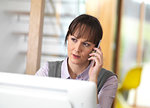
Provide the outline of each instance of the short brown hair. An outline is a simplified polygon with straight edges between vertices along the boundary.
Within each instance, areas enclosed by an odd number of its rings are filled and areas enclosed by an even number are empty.
[[[97,48],[99,42],[102,38],[103,34],[103,31],[100,23],[97,18],[94,17],[90,15],[85,14],[81,14],[83,15],[80,15],[73,20],[69,26],[68,31],[65,38],[65,42],[66,44],[69,34],[74,35],[74,34],[78,29],[79,31],[77,38],[79,38],[83,36],[84,36],[84,34],[88,32],[88,40],[93,43],[94,43]]]

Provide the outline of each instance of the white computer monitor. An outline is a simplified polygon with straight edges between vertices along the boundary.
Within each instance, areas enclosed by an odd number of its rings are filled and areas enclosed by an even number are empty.
[[[93,82],[87,81],[68,80],[64,79],[56,78],[45,77],[41,77],[30,75],[24,75],[20,74],[8,73],[0,72],[0,108],[96,108],[96,86]]]

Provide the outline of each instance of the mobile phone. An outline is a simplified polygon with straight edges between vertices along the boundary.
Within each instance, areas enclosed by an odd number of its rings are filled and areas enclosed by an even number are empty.
[[[92,64],[93,67],[95,65],[95,61],[93,59]],[[100,46],[101,40],[100,40],[97,47],[98,49]],[[94,51],[95,53],[97,52],[95,51]]]
[[[101,41],[101,39],[98,44],[97,48],[99,48]]]
[[[101,41],[101,39],[98,44],[97,48],[99,48]],[[96,51],[93,50],[92,52],[94,53],[95,52],[96,54]]]

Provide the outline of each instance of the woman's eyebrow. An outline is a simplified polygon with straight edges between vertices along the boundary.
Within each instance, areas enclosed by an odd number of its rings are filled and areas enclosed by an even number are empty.
[[[88,40],[85,40],[84,42],[93,43]]]
[[[70,35],[72,36],[76,38],[78,37],[74,35]]]
[[[82,42],[84,42],[93,43],[87,39],[86,39]],[[79,39],[77,36],[73,35],[70,36],[72,36],[78,39]]]

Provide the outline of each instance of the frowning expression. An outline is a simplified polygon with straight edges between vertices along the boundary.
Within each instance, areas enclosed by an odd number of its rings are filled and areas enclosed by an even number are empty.
[[[94,47],[95,47],[95,44],[91,43],[93,42],[88,41],[87,37],[85,36],[78,38],[77,39],[76,33],[73,35],[69,35],[68,38],[68,52],[69,62],[71,62],[71,63],[80,65],[87,64],[89,63],[88,59],[89,55]]]

